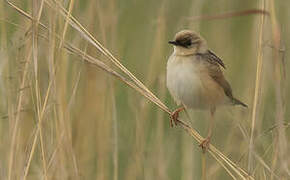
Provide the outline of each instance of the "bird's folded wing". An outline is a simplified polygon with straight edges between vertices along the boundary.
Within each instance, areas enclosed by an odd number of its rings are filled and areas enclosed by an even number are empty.
[[[216,67],[211,66],[211,68],[209,68],[210,73],[209,73],[210,75],[216,83],[220,85],[223,89],[226,95],[227,96],[231,99],[233,98],[232,91],[230,84],[228,83],[219,67],[216,66]]]
[[[205,53],[200,55],[204,61],[208,62],[208,72],[210,76],[218,85],[222,87],[226,96],[231,100],[234,105],[236,104],[241,105],[245,107],[247,107],[248,106],[239,100],[233,97],[232,90],[230,85],[225,78],[221,69],[220,68],[221,65],[224,69],[225,67],[225,66],[221,59],[212,52],[212,51],[209,50]]]
[[[205,60],[209,63],[208,65],[208,69],[210,77],[218,84],[222,87],[226,95],[227,96],[231,99],[233,99],[232,90],[230,85],[225,78],[221,69],[220,68],[221,65],[224,69],[225,67],[225,66],[221,59],[217,57],[214,53],[209,50],[205,53],[202,55],[203,60]]]
[[[205,53],[200,54],[202,53],[196,54],[198,55],[202,57],[202,58],[206,60],[210,63],[215,65],[219,65],[223,67],[225,69],[226,69],[225,65],[221,59],[210,50],[206,50],[208,51]]]

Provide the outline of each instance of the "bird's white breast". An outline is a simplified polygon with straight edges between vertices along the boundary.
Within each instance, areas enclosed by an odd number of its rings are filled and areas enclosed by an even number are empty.
[[[182,104],[189,108],[195,108],[202,109],[207,108],[202,99],[204,89],[201,78],[202,73],[202,69],[204,69],[202,62],[194,56],[176,56],[172,54],[167,63],[167,86],[171,94],[174,98],[177,104]]]

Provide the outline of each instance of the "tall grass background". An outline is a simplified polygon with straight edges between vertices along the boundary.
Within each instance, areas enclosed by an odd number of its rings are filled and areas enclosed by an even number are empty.
[[[37,0],[26,1],[17,0],[0,2],[0,87],[0,179],[127,179],[220,179],[290,179],[289,133],[289,80],[287,76],[290,40],[289,3],[281,0],[239,1],[197,1],[151,0],[146,1],[86,0],[79,1]],[[203,154],[196,141],[179,127],[169,128],[169,115],[137,91],[124,84],[129,77],[112,62],[110,58],[99,49],[76,24],[69,21],[73,17],[105,47],[134,75],[163,102],[172,110],[176,107],[166,88],[166,62],[173,49],[167,42],[173,38],[175,33],[182,29],[191,29],[199,32],[208,42],[209,47],[222,58],[227,67],[225,74],[233,89],[235,96],[249,105],[248,109],[237,107],[222,107],[217,111],[212,144],[237,165],[231,169],[242,168],[252,177],[232,175],[209,153]],[[190,111],[190,121],[183,113],[181,117],[203,136],[205,137],[210,113],[199,111]],[[122,76],[123,80],[99,68],[96,64],[87,62],[86,55],[99,59]],[[245,13],[238,17],[232,13],[250,9],[264,10],[268,13]],[[73,53],[74,47],[79,49],[85,53]],[[61,7],[65,8],[69,13],[63,15]],[[231,15],[226,17],[216,18],[225,13]]]

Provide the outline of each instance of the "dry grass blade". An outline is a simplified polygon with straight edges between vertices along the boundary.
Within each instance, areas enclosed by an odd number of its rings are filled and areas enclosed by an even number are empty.
[[[25,180],[27,177],[31,162],[33,156],[35,151],[37,139],[38,139],[38,136],[41,136],[40,130],[41,132],[41,126],[42,122],[46,107],[47,107],[48,98],[50,93],[52,82],[51,80],[48,87],[42,109],[39,115],[39,120],[36,132],[34,138],[31,150],[30,150],[28,162],[24,172],[23,180]],[[45,165],[46,171],[48,167],[45,163]],[[47,178],[46,175],[45,177]]]
[[[30,20],[33,20],[33,17],[18,7],[12,3],[8,0],[5,1],[14,9],[19,13]],[[46,29],[48,29],[45,25],[40,22],[37,23],[42,27]]]
[[[19,94],[18,98],[17,111],[16,111],[17,113],[15,119],[15,123],[13,129],[12,139],[11,143],[9,159],[8,177],[8,180],[10,180],[12,175],[13,164],[15,149],[16,138],[18,130],[19,122],[20,118],[20,114],[23,101],[24,91],[20,91]],[[25,65],[22,77],[20,89],[25,88],[25,86],[27,79],[28,68],[30,64],[31,60],[31,57],[32,51],[30,48],[29,52],[29,56],[27,57],[27,61]]]
[[[254,135],[255,125],[257,120],[258,102],[260,94],[261,79],[262,69],[263,52],[262,54],[263,42],[262,43],[263,38],[263,32],[264,20],[264,16],[261,16],[260,18],[259,31],[259,35],[258,44],[259,42],[258,50],[257,65],[256,72],[255,89],[253,105],[252,114],[251,120],[252,118],[251,131],[249,147],[248,167],[248,171],[251,171],[253,166],[253,162],[254,140]],[[265,8],[265,4],[264,0],[261,0],[261,5],[260,5],[263,9]]]
[[[47,180],[47,166],[46,159],[43,136],[43,131],[41,125],[40,113],[41,105],[41,97],[38,79],[38,53],[38,27],[40,19],[42,14],[44,3],[44,1],[42,0],[40,5],[38,9],[37,5],[38,7],[38,1],[34,1],[33,4],[33,14],[35,21],[32,21],[32,50],[34,66],[34,73],[35,85],[36,103],[37,111],[37,115],[39,122],[38,124],[39,128],[40,143],[41,147],[42,160],[44,172],[44,178]]]
[[[69,21],[68,21],[70,25],[80,32],[83,37],[90,42],[97,48],[106,56],[111,59],[114,64],[118,67],[126,74],[130,77],[130,80],[124,77],[109,67],[101,61],[93,57],[88,55],[84,52],[70,44],[64,42],[64,48],[68,50],[74,54],[79,56],[87,62],[91,64],[95,65],[128,85],[140,93],[163,110],[169,114],[171,114],[171,112],[167,106],[163,103],[146,87],[131,73],[106,49],[89,33],[85,29],[73,16],[67,16],[67,11],[56,2],[55,2],[64,18],[68,17]],[[209,151],[211,155],[213,155],[218,162],[221,163],[221,161],[230,167],[230,170],[225,168],[227,166],[222,165],[230,175],[232,177],[234,177],[230,171],[234,172],[243,179],[254,179],[254,178],[224,155],[212,145],[210,145]],[[186,123],[180,120],[179,121],[179,125],[191,136],[200,144],[203,139],[197,131],[192,128]],[[25,11],[17,11],[29,18],[29,19],[34,20],[26,13],[21,13]],[[44,1],[47,2],[52,8],[52,5],[48,1]],[[20,9],[15,6],[11,7],[15,8]],[[218,161],[216,157],[221,158]],[[43,25],[42,27],[47,27]]]
[[[69,9],[66,20],[64,27],[64,28],[60,44],[60,48],[62,46],[63,42],[63,41],[65,38],[65,37],[67,30],[68,24],[69,16],[71,16],[72,8],[73,10],[74,0],[71,0],[69,5]]]

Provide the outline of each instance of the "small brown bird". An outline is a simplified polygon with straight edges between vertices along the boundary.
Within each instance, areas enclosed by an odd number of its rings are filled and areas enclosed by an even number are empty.
[[[182,30],[176,34],[173,41],[168,42],[174,46],[174,51],[168,60],[167,65],[167,86],[176,103],[182,107],[175,110],[171,115],[171,126],[176,125],[177,119],[180,112],[188,108],[191,109],[198,109],[209,110],[211,114],[211,119],[207,137],[200,145],[204,151],[208,148],[211,136],[212,136],[212,131],[214,120],[214,114],[217,106],[224,105],[241,105],[245,107],[248,106],[233,96],[231,87],[225,78],[221,69],[221,67],[225,69],[223,61],[210,50],[208,49],[206,41],[197,33],[189,30]]]

